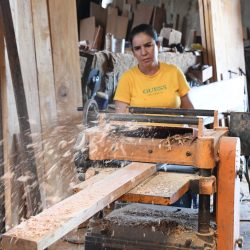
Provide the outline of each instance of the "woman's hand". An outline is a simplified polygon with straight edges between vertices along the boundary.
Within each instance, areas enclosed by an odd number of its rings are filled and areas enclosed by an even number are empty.
[[[181,96],[181,104],[180,108],[187,109],[194,109],[194,107],[187,93],[186,96],[185,94],[182,98]]]
[[[123,102],[119,101],[115,101],[114,104],[115,102],[115,112],[118,113],[128,113],[128,105],[129,107],[128,103]]]

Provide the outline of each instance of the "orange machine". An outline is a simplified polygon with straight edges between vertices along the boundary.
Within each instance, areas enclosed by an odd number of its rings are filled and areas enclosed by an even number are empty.
[[[128,114],[115,114],[111,113],[101,114],[99,118],[99,123],[92,127],[86,129],[84,142],[87,147],[83,147],[86,158],[91,161],[110,160],[119,160],[143,162],[158,163],[166,163],[171,164],[191,166],[198,169],[198,173],[194,177],[185,187],[181,187],[179,191],[175,193],[174,198],[158,195],[143,193],[138,194],[132,192],[124,195],[121,199],[130,202],[146,203],[164,205],[170,205],[180,198],[189,188],[199,195],[199,202],[197,228],[196,234],[202,237],[208,235],[213,236],[215,241],[216,249],[222,250],[236,249],[242,246],[242,240],[239,234],[239,197],[240,191],[238,174],[240,169],[240,139],[237,137],[228,137],[228,127],[220,127],[218,121],[218,112],[209,110],[162,109],[154,108],[140,108],[130,107]],[[213,129],[205,129],[204,124],[209,118],[212,125]],[[211,196],[214,197],[213,211],[211,211]],[[215,223],[216,227],[211,228],[211,223]]]

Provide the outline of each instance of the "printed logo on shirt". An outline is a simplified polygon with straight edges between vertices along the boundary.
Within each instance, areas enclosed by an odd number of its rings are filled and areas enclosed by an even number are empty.
[[[160,85],[162,86],[151,87],[153,88],[148,88],[143,90],[143,94],[150,95],[156,95],[161,93],[168,88],[167,87],[166,85]]]

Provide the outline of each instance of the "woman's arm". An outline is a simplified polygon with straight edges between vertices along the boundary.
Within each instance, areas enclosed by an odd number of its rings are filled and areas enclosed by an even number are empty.
[[[118,113],[126,113],[128,112],[127,107],[129,106],[128,103],[127,103],[120,101],[116,101],[114,102],[115,104],[115,112]]]
[[[189,109],[194,109],[194,107],[187,93],[186,96],[185,94],[182,98],[181,96],[181,104],[180,108]]]

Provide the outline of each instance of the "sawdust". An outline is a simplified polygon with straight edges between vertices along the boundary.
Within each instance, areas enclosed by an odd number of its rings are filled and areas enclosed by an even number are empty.
[[[5,173],[3,177],[6,183],[5,188],[6,192],[11,192],[11,204],[6,204],[7,216],[7,222],[6,229],[9,230],[9,228],[20,223],[23,218],[27,218],[31,211],[28,210],[27,205],[27,201],[29,188],[33,188],[39,185],[44,209],[58,202],[72,194],[71,188],[78,183],[75,166],[74,165],[74,153],[73,146],[80,131],[82,131],[83,127],[80,119],[74,119],[70,121],[65,121],[55,124],[49,128],[43,128],[45,132],[44,132],[39,135],[36,133],[31,134],[33,139],[33,143],[27,146],[30,148],[32,147],[34,152],[34,160],[36,163],[38,178],[39,182],[33,180],[34,176],[31,172],[25,171],[23,169],[25,162],[22,157],[19,145],[20,141],[17,134],[13,141],[13,157],[11,154],[10,171]],[[28,181],[29,185],[27,186]]]
[[[161,141],[161,142],[163,146],[163,147],[167,149],[167,151],[171,151],[172,150],[172,146],[173,144],[177,144],[182,146],[188,141],[192,142],[194,139],[193,135],[188,134],[184,135],[176,134],[177,135],[170,136],[167,138]]]
[[[163,172],[157,172],[157,173],[141,183],[129,192],[129,194],[141,195],[157,197],[157,196],[171,199],[180,190],[192,179],[198,178],[198,176],[196,175],[190,174]]]
[[[98,175],[98,171],[97,170],[93,168],[90,168],[86,171],[85,176],[85,180],[87,180],[96,175],[97,173]]]
[[[47,128],[45,133],[43,135],[43,152],[40,152],[35,156],[40,158],[44,165],[44,175],[42,180],[45,188],[46,194],[47,207],[48,207],[58,202],[72,194],[71,191],[70,183],[78,183],[75,165],[74,164],[74,159],[75,155],[74,146],[78,135],[84,128],[80,119],[74,119],[70,121],[59,122],[51,128]]]
[[[112,213],[102,220],[103,227],[107,231],[111,230],[114,224],[119,225],[123,225],[127,227],[131,227],[135,228],[138,227],[151,230],[154,232],[158,231],[163,233],[164,235],[168,236],[173,234],[177,235],[183,232],[197,230],[196,221],[197,223],[197,215],[184,212],[181,209],[177,208],[172,209],[172,211],[166,210],[168,211],[145,208],[136,208],[136,206],[132,206],[130,209],[126,210],[126,208],[118,210]],[[111,234],[112,232],[108,232]]]
[[[114,128],[110,128],[109,135],[109,137],[113,139],[114,143],[115,143],[120,136],[120,135],[124,135],[124,141],[129,143],[131,140],[130,138],[138,137],[139,139],[138,143],[140,143],[140,139],[143,138],[152,138],[160,139],[162,138],[159,143],[159,148],[163,147],[164,148],[168,151],[172,151],[172,146],[176,144],[182,146],[187,142],[192,143],[195,139],[195,138],[192,133],[176,134],[170,135],[175,132],[170,131],[170,128],[165,129],[162,127],[154,128],[156,127],[138,127],[138,125],[133,124],[135,125],[118,128],[114,126]],[[169,131],[169,135],[168,137],[165,131]],[[109,130],[109,127],[105,128]],[[121,148],[122,150],[122,145]]]

